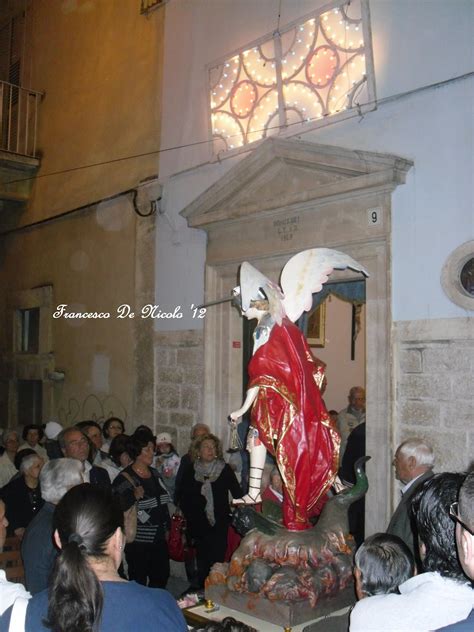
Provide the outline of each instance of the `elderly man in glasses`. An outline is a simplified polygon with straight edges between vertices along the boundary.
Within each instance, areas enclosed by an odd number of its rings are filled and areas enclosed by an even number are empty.
[[[450,510],[450,514],[456,523],[456,539],[458,555],[464,572],[469,579],[474,581],[474,472],[471,472],[466,478],[460,489],[459,496],[459,501],[452,504]],[[473,592],[473,608],[469,616],[464,620],[446,627],[442,628],[442,632],[472,632],[474,629],[474,590]]]

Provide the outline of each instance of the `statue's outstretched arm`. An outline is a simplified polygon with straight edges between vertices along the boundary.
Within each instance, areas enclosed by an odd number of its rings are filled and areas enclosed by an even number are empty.
[[[259,386],[254,386],[247,390],[246,396],[241,408],[231,413],[230,416],[231,420],[238,422],[239,418],[240,418],[249,410],[256,398],[259,390]]]

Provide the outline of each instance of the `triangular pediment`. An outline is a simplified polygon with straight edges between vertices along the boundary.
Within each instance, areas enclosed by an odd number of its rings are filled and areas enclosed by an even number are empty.
[[[386,154],[352,150],[291,139],[270,138],[265,141],[250,154],[233,167],[220,179],[200,195],[181,212],[191,227],[204,227],[217,222],[247,217],[267,211],[336,195],[352,190],[375,187],[393,188],[405,180],[405,175],[412,163],[402,158]]]

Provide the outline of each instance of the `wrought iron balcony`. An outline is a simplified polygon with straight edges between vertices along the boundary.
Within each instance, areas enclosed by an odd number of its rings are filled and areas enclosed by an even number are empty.
[[[39,105],[42,97],[42,93],[18,86],[4,81],[0,81],[0,150],[24,156],[36,157],[36,148]]]
[[[4,205],[21,205],[28,201],[34,177],[39,167],[40,162],[37,150],[37,137],[39,106],[41,101],[42,93],[21,87],[4,81],[0,81],[0,211],[8,207]]]

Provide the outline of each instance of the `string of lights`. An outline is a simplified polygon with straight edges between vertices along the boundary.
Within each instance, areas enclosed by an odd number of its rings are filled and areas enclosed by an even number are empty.
[[[266,137],[276,121],[280,126],[324,118],[353,108],[355,93],[360,94],[362,86],[367,91],[362,100],[371,99],[374,93],[371,49],[365,43],[363,10],[361,0],[354,0],[348,15],[350,3],[341,0],[332,9],[307,16],[280,29],[279,19],[276,31],[231,53],[224,59],[209,66],[209,84],[211,124],[215,154],[237,149]]]
[[[181,150],[203,145],[208,145],[213,143],[214,139],[207,139],[201,141],[168,147],[97,162],[36,175],[25,178],[21,178],[3,182],[6,185],[66,174],[81,170],[88,169],[124,161],[131,160],[153,155],[163,154],[168,152]],[[366,102],[362,104],[357,103],[355,108],[353,108],[353,117],[363,117],[361,113],[361,107],[371,107],[378,108],[383,105],[432,89],[438,89],[451,83],[465,80],[474,76],[474,71],[438,82],[437,82],[375,100]],[[293,127],[299,126],[303,128],[297,133],[304,133],[304,127],[305,123],[300,121],[296,121],[285,125],[276,124],[270,127],[267,127],[267,131],[272,130],[285,131]],[[331,116],[327,114],[327,119],[325,123],[325,127],[337,124],[347,120],[347,117],[342,120],[337,118],[333,120]],[[254,145],[248,145],[243,150],[243,152],[252,150]],[[313,118],[306,122],[321,120],[317,118]]]

